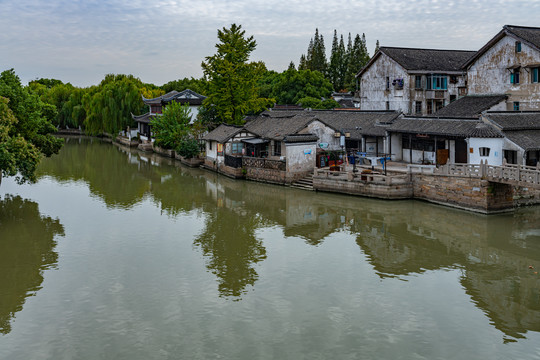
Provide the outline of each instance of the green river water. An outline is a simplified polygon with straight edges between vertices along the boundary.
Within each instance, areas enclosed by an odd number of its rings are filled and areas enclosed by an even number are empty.
[[[91,139],[69,138],[60,154],[41,162],[37,184],[18,186],[12,178],[3,179],[0,188],[0,359],[132,359],[540,359],[540,207],[522,208],[513,213],[487,216],[415,201],[386,201],[306,191],[228,178],[205,170],[188,168],[171,160]]]

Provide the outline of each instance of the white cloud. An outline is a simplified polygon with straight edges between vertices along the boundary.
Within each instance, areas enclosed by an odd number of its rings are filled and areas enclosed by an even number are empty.
[[[471,0],[440,1],[436,0],[386,1],[367,0],[363,1],[279,0],[270,2],[262,0],[199,0],[118,1],[16,0],[1,0],[0,5],[0,69],[14,68],[25,82],[36,77],[54,77],[82,86],[98,83],[107,72],[131,73],[145,81],[159,84],[182,77],[199,77],[201,73],[200,64],[204,57],[213,54],[218,28],[227,27],[233,22],[242,25],[248,35],[254,35],[259,45],[253,57],[266,63],[269,68],[279,71],[285,70],[291,60],[297,63],[317,27],[324,37],[329,51],[334,28],[346,37],[348,33],[365,33],[371,52],[378,38],[381,45],[411,47],[477,49],[498,32],[504,24],[538,26],[536,16],[540,11],[540,1],[509,0],[505,1]]]

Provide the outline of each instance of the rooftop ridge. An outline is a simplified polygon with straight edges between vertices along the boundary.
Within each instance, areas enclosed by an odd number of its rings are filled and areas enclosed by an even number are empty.
[[[385,46],[381,46],[378,50],[385,49],[395,49],[414,50],[418,50],[437,51],[450,51],[455,52],[455,51],[476,53],[475,52],[478,50],[472,50],[452,49],[443,49],[425,48],[405,47],[399,47]]]

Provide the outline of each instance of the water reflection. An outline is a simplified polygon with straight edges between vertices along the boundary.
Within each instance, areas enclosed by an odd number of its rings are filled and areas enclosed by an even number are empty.
[[[194,240],[195,248],[200,250],[207,260],[207,269],[217,276],[219,295],[238,300],[249,289],[255,287],[258,278],[257,267],[267,256],[266,244],[256,235],[259,229],[272,226],[281,229],[284,238],[299,238],[309,245],[320,246],[334,233],[343,231],[354,235],[358,246],[368,258],[370,264],[381,279],[398,278],[406,281],[412,275],[448,269],[459,269],[463,274],[460,281],[463,290],[488,317],[495,327],[510,337],[519,338],[529,331],[540,331],[540,276],[534,272],[540,270],[540,207],[523,209],[513,214],[485,216],[412,201],[384,201],[303,191],[251,182],[237,181],[203,170],[187,168],[171,160],[108,144],[80,144],[69,142],[57,158],[46,159],[39,171],[60,180],[85,180],[89,185],[90,191],[112,207],[130,208],[148,195],[165,215],[172,217],[194,211],[204,220],[204,229]]]
[[[463,273],[461,284],[477,306],[485,312],[495,327],[510,337],[519,338],[528,331],[540,331],[540,277],[535,271],[540,268],[540,237],[535,229],[540,213],[538,208],[524,209],[514,215],[484,216],[434,207],[427,210],[420,204],[405,202],[396,207],[382,209],[371,205],[369,212],[358,219],[362,226],[356,242],[369,256],[372,264],[381,277],[406,275],[445,268],[461,268]]]
[[[11,332],[11,322],[16,312],[21,311],[26,298],[35,294],[41,287],[43,280],[43,271],[56,265],[59,256],[54,250],[56,243],[55,238],[58,234],[64,236],[64,229],[59,220],[40,215],[37,203],[24,199],[19,196],[6,195],[0,201],[0,274],[0,326],[0,333],[5,334]]]

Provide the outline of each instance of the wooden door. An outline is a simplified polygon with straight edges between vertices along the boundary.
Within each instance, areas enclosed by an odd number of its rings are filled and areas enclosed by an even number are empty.
[[[456,141],[455,139],[455,162],[458,163],[467,163],[467,145],[466,141],[461,139],[457,139]]]

